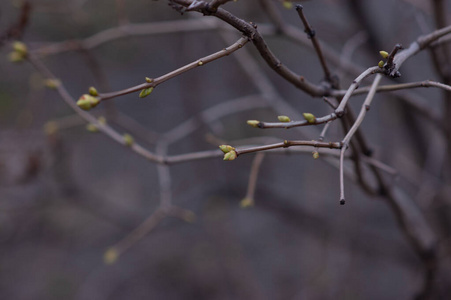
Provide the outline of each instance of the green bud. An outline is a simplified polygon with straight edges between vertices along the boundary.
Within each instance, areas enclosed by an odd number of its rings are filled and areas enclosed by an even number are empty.
[[[57,89],[61,84],[60,80],[56,79],[47,79],[44,81],[44,85],[48,88],[53,89]]]
[[[89,90],[89,94],[92,96],[98,96],[98,92],[95,87],[90,87]]]
[[[94,124],[90,123],[86,125],[86,129],[90,132],[93,132],[94,133],[99,131],[98,127]]]
[[[232,150],[230,151],[226,153],[225,152],[224,159],[222,160],[227,161],[231,161],[236,159],[237,155],[236,151]]]
[[[148,83],[152,83],[153,81],[153,79],[148,77],[145,77],[145,81]]]
[[[152,87],[144,89],[140,92],[139,97],[142,98],[146,97],[153,91],[154,87]]]
[[[287,1],[283,1],[283,7],[286,9],[290,9],[294,6],[293,5],[291,2]]]
[[[203,65],[203,61],[200,60],[198,63],[198,66],[202,66]]]
[[[316,122],[316,118],[313,114],[309,113],[303,113],[303,118],[304,116],[305,120],[307,120],[309,124],[314,124]]]
[[[385,64],[383,60],[381,60],[381,62],[380,60],[378,64],[379,68],[383,68],[384,64]]]
[[[50,136],[51,135],[55,134],[58,131],[59,127],[57,122],[53,121],[48,121],[44,126],[44,130],[45,134]]]
[[[134,141],[133,137],[129,134],[124,134],[123,137],[125,145],[130,147],[131,146],[133,145]]]
[[[100,99],[99,99],[88,94],[83,94],[79,99],[76,104],[82,109],[85,110],[89,110],[94,107],[98,105],[100,103]]]
[[[258,124],[261,122],[257,120],[249,120],[248,119],[247,124],[253,127],[258,127]]]
[[[194,223],[196,221],[196,217],[195,213],[191,211],[188,211],[182,214],[184,215],[182,216],[183,220],[189,223]]]
[[[280,115],[282,116],[278,116],[278,120],[281,122],[291,122],[291,120],[288,116]]]
[[[311,152],[313,153],[313,157],[314,159],[318,159],[319,157],[319,153],[317,151],[313,151],[315,152]]]
[[[113,248],[110,248],[106,251],[105,252],[103,258],[104,262],[106,265],[110,265],[115,263],[119,257],[119,254],[117,250]]]
[[[18,53],[22,55],[24,57],[26,56],[28,51],[27,47],[23,42],[17,41],[12,44],[12,46],[13,50]]]
[[[227,153],[233,150],[235,150],[235,148],[229,145],[220,145],[219,147],[223,153]]]
[[[246,198],[248,197],[245,198],[240,201],[240,207],[242,208],[246,208],[254,206],[254,199],[250,198]]]
[[[9,61],[15,63],[21,62],[24,61],[24,57],[21,53],[14,51],[12,52],[8,55],[8,57]]]
[[[385,51],[379,51],[379,52],[382,57],[382,58],[386,59],[389,55],[389,53]]]
[[[100,116],[99,118],[98,116],[98,121],[101,125],[105,125],[107,122],[106,118],[102,116]]]

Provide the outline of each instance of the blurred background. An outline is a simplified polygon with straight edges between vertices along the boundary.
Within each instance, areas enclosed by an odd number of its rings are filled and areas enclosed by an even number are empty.
[[[240,34],[220,20],[194,12],[180,14],[165,1],[123,0],[111,1],[55,0],[15,1],[0,1],[0,299],[412,299],[423,288],[424,265],[398,224],[394,213],[383,197],[370,197],[357,185],[351,163],[345,185],[347,205],[339,206],[338,158],[323,150],[315,161],[310,150],[265,155],[260,167],[252,208],[239,205],[246,195],[254,154],[242,155],[234,161],[224,162],[221,156],[171,165],[163,169],[102,134],[88,131],[85,123],[61,98],[58,93],[45,87],[45,78],[28,63],[13,64],[8,59],[12,41],[22,40],[65,86],[75,101],[93,85],[101,92],[116,91],[142,83],[145,77],[155,78],[226,47],[240,38]],[[280,113],[301,121],[303,111],[322,116],[333,111],[321,98],[312,98],[274,73],[249,42],[243,49],[159,85],[147,98],[142,99],[135,93],[109,100],[89,112],[104,119],[119,133],[128,133],[145,148],[173,155],[216,149],[219,144],[244,145],[266,144],[287,139],[317,140],[322,126],[288,130],[251,128],[245,120],[275,121]],[[406,97],[421,107],[427,107],[436,123],[393,93],[378,93],[361,128],[376,158],[398,172],[382,172],[387,183],[402,189],[432,230],[430,234],[437,238],[437,266],[430,295],[434,299],[449,299],[451,184],[449,150],[440,119],[446,108],[446,96],[439,89],[412,89]],[[345,90],[360,72],[378,63],[380,50],[390,51],[397,42],[407,46],[418,37],[437,29],[437,4],[441,2],[449,18],[450,1],[391,1],[315,0],[302,2],[306,16],[329,55],[326,59]],[[279,1],[240,0],[223,6],[241,19],[256,23],[272,51],[286,65],[315,84],[323,81],[323,73],[295,9]],[[121,241],[157,209],[162,197],[169,197],[173,204],[196,214],[195,223],[167,216],[142,238],[132,244],[112,265],[104,262],[104,252]],[[423,51],[401,66],[402,77],[395,81],[384,78],[382,84],[430,80],[443,81],[427,51]],[[325,141],[340,141],[343,137],[342,127],[335,121],[328,132]],[[145,24],[117,39],[107,31],[132,24]],[[274,25],[275,15],[296,32],[291,35]],[[364,98],[356,95],[350,102],[357,113]],[[170,134],[177,137],[165,145]],[[106,36],[114,38],[100,42]]]

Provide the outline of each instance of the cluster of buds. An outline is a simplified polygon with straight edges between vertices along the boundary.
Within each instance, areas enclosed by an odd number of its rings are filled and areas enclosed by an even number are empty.
[[[21,62],[26,58],[28,54],[28,50],[26,45],[22,42],[17,41],[12,44],[13,51],[9,54],[9,60],[14,63]]]
[[[224,156],[223,160],[227,161],[231,161],[236,159],[237,155],[235,148],[229,145],[220,145],[219,147],[224,154]]]
[[[384,51],[379,51],[380,54],[383,59],[384,59],[388,58],[389,54],[388,52]],[[378,65],[380,68],[384,68],[382,67],[386,64],[385,63],[382,59],[381,61],[379,61]]]
[[[90,109],[95,107],[96,106],[100,103],[100,99],[96,97],[89,94],[83,94],[79,99],[76,104],[77,104],[77,106],[84,110],[90,110]]]

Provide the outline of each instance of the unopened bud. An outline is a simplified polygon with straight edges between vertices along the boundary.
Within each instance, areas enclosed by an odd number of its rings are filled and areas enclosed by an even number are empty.
[[[385,64],[384,61],[381,60],[381,62],[380,60],[378,64],[379,68],[383,68],[384,64]]]
[[[313,152],[313,157],[314,159],[318,159],[319,157],[319,153],[316,151]]]
[[[242,208],[246,208],[254,206],[254,199],[246,197],[247,198],[242,199],[240,202],[240,207]]]
[[[98,92],[95,87],[90,87],[89,90],[89,94],[92,96],[98,96]]]
[[[261,122],[257,120],[249,120],[248,119],[247,124],[253,127],[258,127],[258,124]]]
[[[19,53],[24,57],[26,56],[28,51],[27,47],[23,42],[17,41],[12,44],[12,46],[13,50],[18,53]]]
[[[24,61],[24,56],[18,52],[14,51],[12,52],[8,55],[8,57],[9,61],[15,63],[21,62]]]
[[[140,92],[139,97],[142,98],[146,97],[153,91],[154,87],[152,87],[144,89]]]
[[[94,133],[99,131],[98,127],[94,124],[90,123],[86,125],[86,129],[90,132],[93,132]]]
[[[83,94],[79,99],[76,104],[82,109],[85,110],[89,110],[94,107],[98,105],[100,103],[100,99],[99,99],[88,94]]]
[[[153,79],[148,77],[145,77],[145,81],[148,83],[152,83],[153,81]]]
[[[313,114],[309,113],[303,113],[303,118],[304,116],[305,120],[307,120],[309,124],[314,124],[316,122],[316,118]]]
[[[61,84],[60,80],[56,79],[47,79],[44,81],[44,85],[48,88],[53,89],[57,89]]]
[[[283,3],[283,7],[286,9],[290,9],[294,6],[293,5],[292,3],[288,1],[284,1]]]
[[[44,126],[44,131],[46,135],[51,135],[55,134],[58,130],[58,123],[54,121],[48,121]]]
[[[291,122],[291,120],[288,116],[280,115],[282,116],[278,116],[278,120],[281,122]]]
[[[219,146],[220,150],[224,153],[227,153],[233,150],[235,150],[235,148],[229,145],[221,145]]]
[[[224,159],[222,160],[227,161],[231,161],[236,159],[237,155],[236,151],[232,150],[233,151],[230,151],[226,153],[225,152]]]
[[[106,251],[105,252],[103,258],[105,264],[110,265],[115,263],[119,257],[119,254],[117,250],[113,248],[110,248]]]
[[[124,134],[123,137],[125,145],[130,147],[131,146],[133,145],[134,141],[133,137],[129,134]]]
[[[379,52],[382,57],[382,58],[386,59],[389,55],[389,53],[385,51],[379,51]]]

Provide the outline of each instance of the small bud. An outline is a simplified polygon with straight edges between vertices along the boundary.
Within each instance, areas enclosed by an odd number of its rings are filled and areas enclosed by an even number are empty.
[[[113,248],[110,248],[106,251],[105,252],[103,258],[103,260],[106,265],[110,265],[115,263],[119,257],[119,254],[117,250]]]
[[[286,9],[290,9],[294,6],[293,5],[292,3],[288,1],[284,1],[283,3],[283,7]]]
[[[90,132],[91,132],[95,133],[99,131],[98,127],[94,124],[90,123],[86,125],[86,129]]]
[[[151,88],[144,89],[140,92],[139,97],[142,98],[146,97],[153,91],[154,87],[149,87]]]
[[[98,121],[101,125],[105,125],[107,122],[106,118],[102,116],[100,116],[99,118],[98,116]]]
[[[202,66],[203,65],[203,61],[200,60],[198,63],[198,66]]]
[[[190,211],[185,211],[187,212],[184,212],[182,217],[184,221],[188,222],[189,223],[194,223],[196,220],[196,216],[194,212]]]
[[[225,152],[224,159],[222,160],[227,161],[231,161],[236,159],[237,155],[236,151],[232,150],[233,151],[230,151],[226,153]]]
[[[229,145],[220,145],[219,147],[223,153],[227,153],[233,150],[235,150],[235,148]]]
[[[319,153],[317,151],[313,151],[315,152],[311,152],[313,153],[313,157],[314,159],[318,159],[319,157]]]
[[[257,120],[249,120],[248,119],[247,124],[253,127],[258,127],[258,124],[261,122]]]
[[[48,121],[44,126],[44,130],[45,134],[50,136],[51,135],[55,134],[58,130],[58,126],[57,122],[53,121]]]
[[[303,113],[303,118],[304,116],[305,120],[307,120],[309,124],[314,124],[316,122],[316,118],[313,114],[309,113]]]
[[[288,116],[280,115],[282,116],[278,116],[278,120],[281,122],[291,122],[291,120]]]
[[[94,107],[98,105],[100,103],[100,99],[99,99],[88,94],[83,94],[79,99],[76,104],[82,109],[85,110],[89,110]]]
[[[18,63],[24,61],[24,56],[18,52],[14,51],[12,52],[8,55],[8,57],[9,61],[14,63]]]
[[[27,47],[23,42],[17,41],[12,44],[12,46],[13,50],[18,53],[22,55],[24,57],[26,56],[28,51]]]
[[[242,208],[246,208],[254,206],[254,199],[250,198],[246,198],[248,197],[245,198],[240,201],[240,207]]]
[[[123,137],[125,145],[130,147],[131,146],[133,145],[134,141],[133,137],[129,134],[124,134]]]
[[[95,87],[90,87],[89,90],[89,94],[92,96],[98,96],[98,92]]]
[[[153,81],[153,79],[148,77],[145,77],[145,81],[148,83],[152,83]]]
[[[389,53],[385,51],[379,51],[379,52],[382,57],[382,58],[386,59],[389,55]]]
[[[57,79],[46,79],[44,82],[44,84],[47,88],[52,89],[57,89],[61,84],[61,82]]]
[[[384,61],[381,60],[381,62],[380,60],[378,64],[379,68],[383,68],[384,64],[385,64]]]

